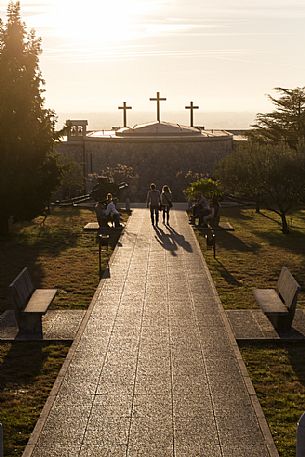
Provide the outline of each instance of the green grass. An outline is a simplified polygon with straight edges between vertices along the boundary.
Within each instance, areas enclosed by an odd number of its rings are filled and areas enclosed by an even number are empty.
[[[58,309],[87,309],[99,281],[98,246],[96,239],[96,232],[89,232],[83,231],[83,226],[87,223],[96,221],[95,214],[91,210],[74,208],[55,208],[42,226],[42,218],[38,218],[30,223],[16,225],[9,237],[0,239],[0,312],[8,308],[7,287],[25,265],[29,268],[35,287],[48,288],[57,288],[58,292],[53,303],[52,307]],[[109,256],[120,235],[120,231],[114,231]],[[106,256],[103,254],[103,268],[106,268]],[[122,213],[123,220],[127,220],[127,213]]]
[[[98,247],[96,240],[96,232],[83,232],[83,226],[87,223],[96,221],[95,215],[91,210],[72,208],[56,208],[42,226],[42,218],[38,218],[30,223],[15,225],[10,236],[0,239],[0,312],[10,307],[7,295],[7,287],[25,265],[29,268],[35,287],[50,288],[58,288],[58,293],[52,306],[57,309],[84,309],[88,307],[99,282]],[[16,342],[12,344],[0,343],[0,420],[4,428],[4,456],[9,457],[20,457],[48,396],[69,348],[69,343],[60,343],[56,344]],[[103,255],[103,268],[119,238],[121,231],[113,231],[110,241],[111,247],[107,256]],[[122,212],[122,218],[125,223],[128,216]]]
[[[230,208],[222,210],[222,220],[227,220],[234,226],[234,231],[216,231],[216,259],[213,258],[212,250],[206,248],[206,243],[201,233],[197,231],[197,236],[223,305],[227,309],[244,309],[257,307],[252,291],[253,287],[264,288],[275,287],[282,266],[284,265],[288,267],[303,289],[305,285],[305,211],[300,211],[288,219],[292,225],[291,234],[283,235],[280,228],[279,219],[273,212],[264,211],[257,215],[253,209]],[[298,301],[299,306],[305,306],[305,292],[301,291]]]
[[[38,418],[56,378],[58,372],[65,358],[69,348],[69,343],[31,343],[18,342],[10,344],[0,343],[0,421],[3,425],[4,437],[4,453],[5,457],[20,457]]]
[[[305,410],[305,366],[304,362],[305,352],[305,343],[297,344],[287,344],[265,345],[261,344],[253,346],[247,345],[242,345],[241,352],[255,387],[256,392],[265,414],[276,445],[281,457],[295,457],[296,441],[296,425],[298,420]]]
[[[196,230],[198,239],[223,305],[227,309],[246,309],[257,308],[252,291],[253,287],[266,288],[275,288],[281,266],[286,265],[303,288],[298,298],[298,307],[305,307],[305,211],[299,211],[288,219],[291,230],[290,235],[285,235],[281,232],[280,219],[273,213],[266,210],[257,215],[253,209],[230,208],[222,210],[222,220],[230,222],[235,230],[231,232],[223,231],[216,231],[216,259],[214,259],[212,250],[206,248],[206,242],[201,233]],[[242,345],[241,352],[250,374],[256,391],[281,457],[294,457],[295,453],[297,420],[305,410],[305,343],[284,345],[279,343],[270,346],[255,342],[251,345]]]

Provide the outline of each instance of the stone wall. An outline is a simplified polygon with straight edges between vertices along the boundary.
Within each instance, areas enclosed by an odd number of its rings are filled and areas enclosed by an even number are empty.
[[[180,199],[184,197],[182,191],[186,184],[183,177],[190,169],[194,172],[212,175],[217,162],[232,151],[233,141],[231,136],[222,136],[202,139],[192,138],[173,140],[162,138],[157,141],[138,139],[119,139],[115,138],[99,139],[87,138],[85,142],[64,142],[57,145],[57,151],[64,154],[80,163],[86,170],[87,174],[95,173],[99,174],[107,167],[114,167],[119,163],[133,167],[138,176],[136,196],[131,196],[140,200],[145,198],[146,190],[151,182],[155,182],[159,188],[166,183]]]

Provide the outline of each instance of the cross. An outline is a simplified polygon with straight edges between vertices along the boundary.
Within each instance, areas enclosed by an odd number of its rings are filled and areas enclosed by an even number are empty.
[[[186,106],[185,109],[190,109],[190,126],[193,127],[193,113],[194,109],[199,109],[199,106],[195,106],[193,105],[193,101],[191,101],[190,104],[190,106]]]
[[[130,106],[126,106],[126,102],[123,102],[123,106],[119,106],[118,109],[123,109],[124,111],[123,115],[123,119],[124,127],[127,127],[127,117],[126,112],[127,114],[127,109],[132,109],[132,107]]]
[[[157,94],[156,98],[151,98],[148,100],[153,101],[157,101],[157,121],[160,122],[160,101],[164,101],[167,99],[165,98],[161,98],[160,96],[160,92],[157,92]]]

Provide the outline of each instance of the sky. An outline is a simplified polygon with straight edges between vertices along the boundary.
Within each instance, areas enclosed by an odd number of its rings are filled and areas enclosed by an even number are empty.
[[[274,87],[292,88],[305,86],[305,61],[304,57],[305,35],[305,0],[87,0],[21,0],[21,15],[29,29],[33,27],[42,39],[43,52],[40,58],[40,67],[46,83],[45,90],[46,105],[59,113],[109,112],[121,119],[123,111],[117,109],[125,100],[132,108],[128,113],[129,118],[141,112],[147,112],[153,121],[156,117],[156,103],[148,100],[158,92],[167,99],[161,103],[161,120],[168,120],[171,112],[181,113],[182,120],[189,119],[189,111],[184,108],[192,101],[199,107],[193,116],[201,122],[206,112],[265,112],[273,110],[266,94],[275,95]],[[8,1],[0,0],[0,17],[5,20]]]

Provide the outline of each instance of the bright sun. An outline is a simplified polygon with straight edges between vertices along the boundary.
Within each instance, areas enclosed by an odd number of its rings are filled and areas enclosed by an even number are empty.
[[[52,2],[50,19],[49,20],[50,25],[60,37],[79,43],[86,44],[94,44],[98,42],[108,43],[121,41],[125,39],[132,39],[136,34],[135,26],[153,6],[153,2],[145,0],[88,0],[84,2],[77,0],[56,0]]]

